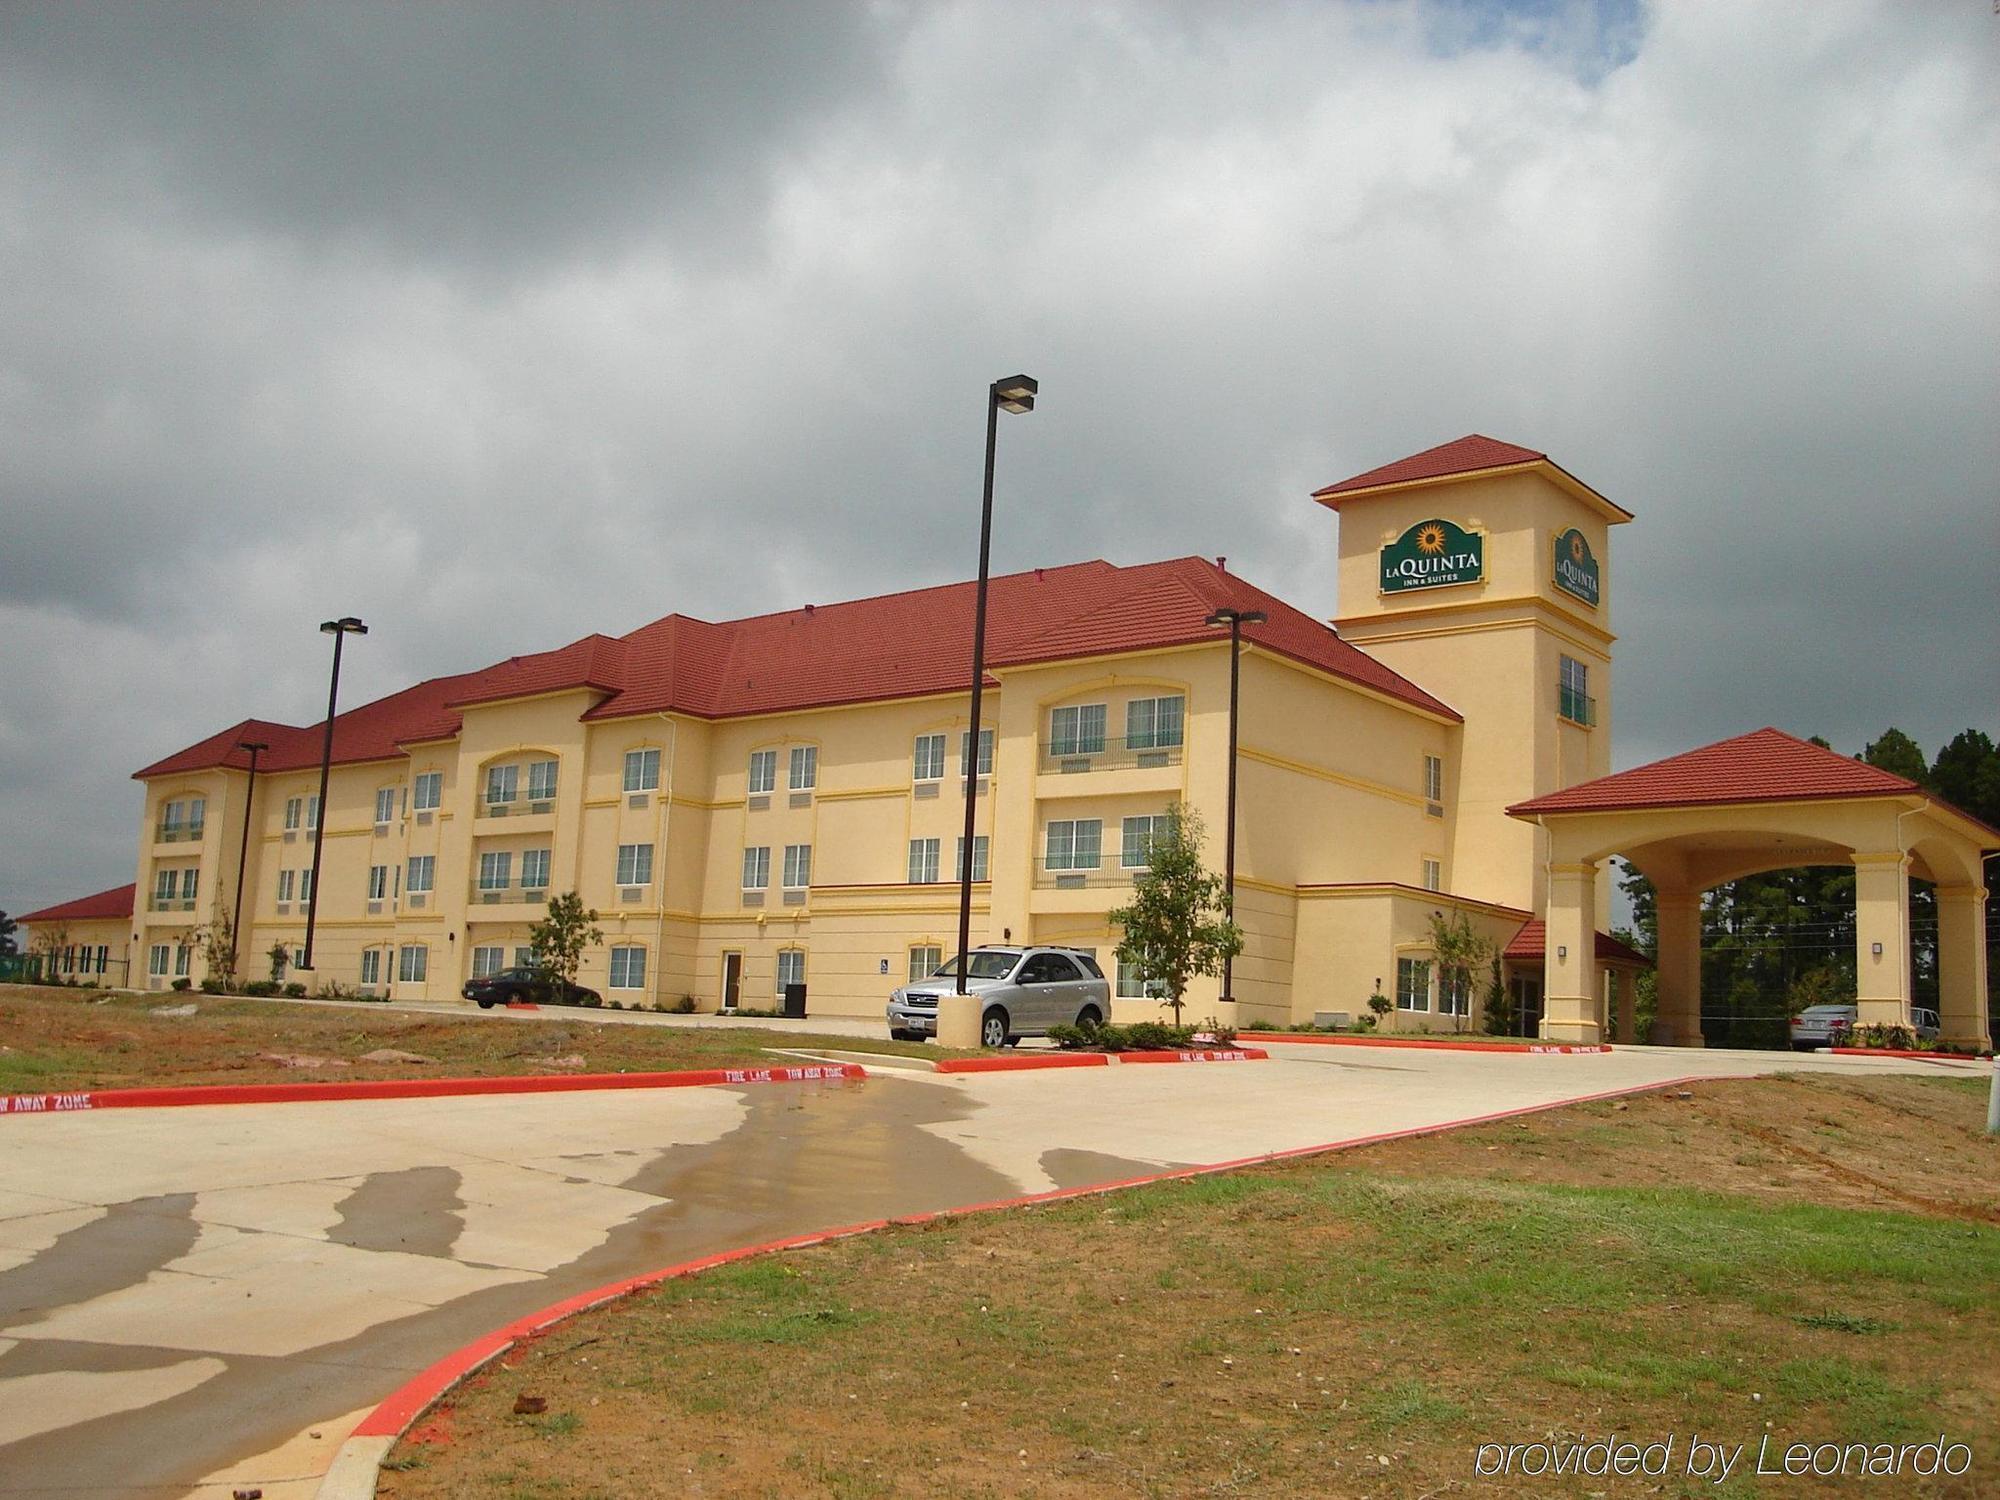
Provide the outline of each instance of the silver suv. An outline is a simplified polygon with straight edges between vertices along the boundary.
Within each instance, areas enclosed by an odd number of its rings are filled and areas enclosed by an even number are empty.
[[[981,1044],[988,1047],[1012,1045],[1023,1036],[1042,1036],[1054,1024],[1102,1024],[1110,1014],[1110,986],[1093,956],[1081,950],[1046,946],[986,946],[969,954],[967,991],[982,1001]],[[939,999],[957,989],[956,955],[928,979],[898,988],[890,997],[886,1016],[892,1039],[923,1040],[936,1034]]]

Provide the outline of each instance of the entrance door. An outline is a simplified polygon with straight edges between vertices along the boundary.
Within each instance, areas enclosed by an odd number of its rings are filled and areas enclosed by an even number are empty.
[[[1527,1038],[1538,1035],[1543,1012],[1543,984],[1541,978],[1517,974],[1512,981],[1518,1034]]]
[[[734,1010],[739,1005],[742,974],[742,954],[735,952],[725,952],[723,956],[722,991],[722,1008]]]

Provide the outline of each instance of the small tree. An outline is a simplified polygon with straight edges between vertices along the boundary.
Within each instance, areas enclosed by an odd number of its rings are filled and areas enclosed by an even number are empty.
[[[586,946],[602,943],[605,937],[598,927],[599,912],[584,907],[578,894],[573,890],[549,897],[546,917],[531,928],[530,940],[538,976],[557,998],[565,998],[574,984]]]
[[[1497,954],[1491,959],[1489,979],[1484,1010],[1484,1028],[1487,1034],[1496,1036],[1513,1035],[1518,1025],[1513,998],[1503,981],[1501,959]]]
[[[1219,975],[1224,964],[1243,950],[1243,930],[1233,922],[1222,877],[1205,871],[1201,858],[1202,828],[1195,810],[1179,804],[1169,810],[1166,832],[1153,836],[1146,845],[1147,868],[1135,878],[1133,903],[1108,913],[1108,920],[1121,926],[1123,936],[1117,950],[1119,958],[1136,967],[1142,980],[1164,985],[1162,1003],[1171,1007],[1175,1025],[1180,1025],[1186,986],[1195,975]]]
[[[15,955],[18,951],[16,940],[17,923],[3,911],[0,911],[0,957]]]
[[[270,967],[270,979],[273,984],[281,983],[290,960],[289,951],[282,941],[274,941],[267,954]]]
[[[1477,935],[1463,911],[1454,911],[1448,918],[1442,911],[1433,911],[1430,918],[1430,943],[1438,971],[1440,1003],[1453,1013],[1455,1026],[1462,1026],[1469,1011],[1475,973],[1485,969],[1495,956],[1496,946],[1491,939]]]
[[[202,950],[206,971],[205,986],[217,986],[224,990],[233,990],[236,982],[236,936],[232,917],[224,906],[218,892],[210,921],[191,935]]]

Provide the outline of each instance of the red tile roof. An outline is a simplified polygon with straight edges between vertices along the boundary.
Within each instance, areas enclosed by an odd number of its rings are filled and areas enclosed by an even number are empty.
[[[1729,803],[1924,794],[1916,783],[1768,727],[1508,807],[1511,815],[1673,807]]]
[[[965,691],[976,586],[969,582],[720,623],[673,614],[616,639],[593,635],[551,652],[511,659],[478,672],[431,680],[342,714],[334,722],[334,760],[342,763],[391,758],[406,744],[454,736],[466,706],[534,693],[586,687],[604,696],[582,716],[593,721],[674,711],[711,719]],[[1329,627],[1204,559],[1188,558],[1122,568],[1100,560],[994,578],[990,590],[986,660],[994,671],[1041,662],[1220,640],[1205,619],[1219,607],[1264,610],[1270,619],[1244,632],[1259,647],[1456,723],[1460,716],[1447,705],[1338,637]],[[259,769],[296,770],[319,764],[323,726],[292,727],[251,719],[134,773],[144,779],[220,766],[247,768],[248,754],[231,748],[245,738],[270,743]]]
[[[55,922],[130,918],[134,911],[135,884],[128,884],[32,912],[14,919],[19,922],[44,924]]]
[[[1534,918],[1524,923],[1507,944],[1500,955],[1509,962],[1539,962],[1545,959],[1546,924],[1544,918]],[[1594,934],[1595,958],[1601,962],[1631,963],[1652,967],[1654,961],[1617,938],[1600,931]]]
[[[1314,492],[1316,500],[1358,491],[1546,460],[1547,454],[1477,434],[1470,434],[1354,476]]]

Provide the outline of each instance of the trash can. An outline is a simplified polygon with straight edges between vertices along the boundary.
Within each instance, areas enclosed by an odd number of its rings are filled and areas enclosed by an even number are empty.
[[[789,1019],[801,1019],[806,1017],[806,984],[802,983],[789,983],[785,986],[783,998],[783,1016]]]

